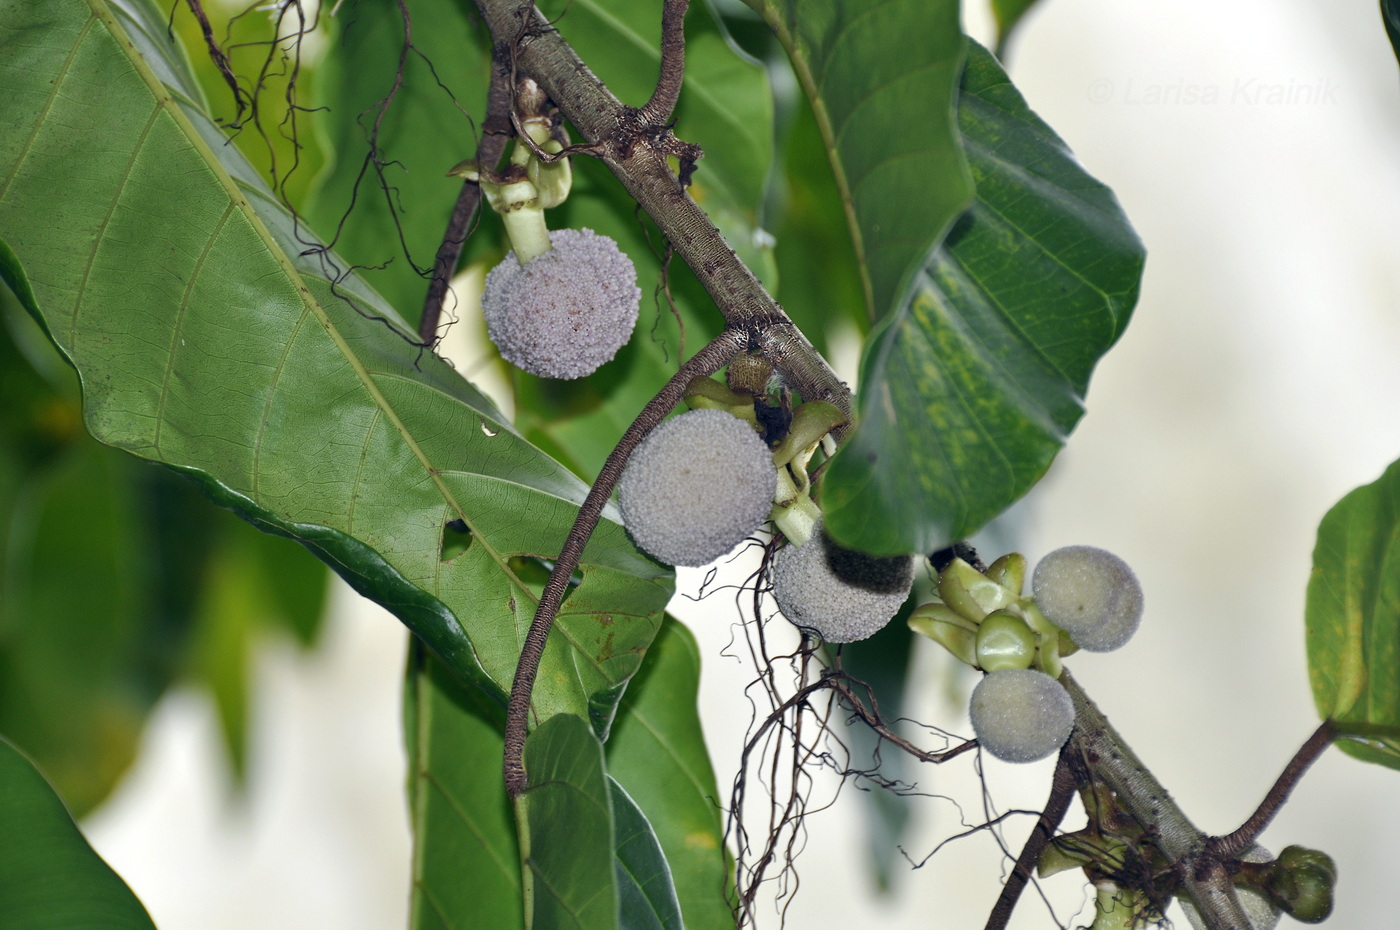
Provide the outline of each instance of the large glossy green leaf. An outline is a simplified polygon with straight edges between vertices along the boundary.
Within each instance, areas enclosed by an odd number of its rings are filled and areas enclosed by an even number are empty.
[[[283,548],[280,558],[262,565],[247,581],[261,583],[312,566],[317,590],[324,590],[325,569],[304,553],[287,558],[289,543],[267,537],[208,506],[187,481],[96,443],[83,432],[77,380],[48,340],[5,291],[0,291],[6,326],[0,333],[0,368],[6,402],[0,418],[0,562],[5,568],[0,594],[0,729],[41,764],[72,810],[80,816],[104,799],[136,754],[142,722],[169,683],[188,671],[190,647],[216,539],[260,550],[263,540]]]
[[[119,876],[91,849],[61,801],[31,762],[7,740],[0,736],[0,917],[6,930],[154,930],[154,926],[143,906]]]
[[[1306,640],[1312,691],[1320,715],[1347,724],[1400,728],[1400,462],[1395,463],[1375,482],[1350,492],[1327,513],[1319,527],[1306,603]],[[1343,740],[1341,749],[1364,760],[1400,769],[1400,741],[1389,739]]]
[[[680,930],[684,925],[669,866],[656,836],[644,813],[615,779],[609,776],[608,783],[614,818],[615,872],[619,902],[618,927],[622,930]]]
[[[0,564],[6,566],[0,589],[0,727],[43,767],[71,809],[80,817],[104,799],[136,754],[142,722],[170,682],[192,672],[214,686],[236,772],[241,758],[246,707],[244,654],[216,648],[215,629],[254,629],[263,619],[277,619],[308,645],[314,640],[327,581],[324,567],[289,542],[268,536],[209,506],[186,480],[95,442],[82,429],[77,378],[36,324],[15,304],[8,290],[0,290],[0,376],[5,403],[0,414]]]
[[[670,618],[648,653],[648,661],[623,700],[608,746],[609,762],[649,800],[656,827],[623,787],[609,776],[617,848],[615,869],[622,926],[671,928],[682,926],[678,887],[686,896],[684,925],[696,930],[731,928],[734,922],[722,898],[725,876],[716,795],[695,712],[698,658],[692,637]],[[522,925],[518,846],[500,774],[504,717],[500,705],[452,677],[442,664],[415,645],[410,654],[405,705],[410,768],[410,799],[415,840],[411,929],[480,927],[501,930]],[[591,743],[583,740],[583,755],[592,758]]]
[[[718,790],[700,726],[697,704],[701,658],[693,634],[680,622],[668,617],[642,668],[624,696],[613,731],[606,746],[608,772],[620,782],[646,814],[668,861],[686,927],[690,930],[723,930],[734,927],[734,919],[723,894],[729,875],[723,841]]]
[[[978,193],[972,206],[924,262],[898,313],[868,341],[861,372],[857,431],[833,461],[822,489],[827,528],[845,544],[876,553],[929,552],[969,535],[1028,491],[1042,476],[1083,412],[1083,398],[1094,365],[1124,331],[1137,296],[1145,252],[1109,189],[1089,176],[1054,132],[1033,114],[990,53],[973,43],[963,77],[957,117]]]
[[[411,646],[405,693],[405,727],[409,764],[409,795],[414,844],[409,930],[509,930],[523,926],[520,863],[514,823],[502,778],[504,710],[480,690],[463,684],[416,642]]]
[[[583,718],[560,713],[539,725],[526,742],[524,759],[530,787],[515,801],[520,840],[527,927],[536,930],[615,930],[620,916],[616,873],[613,811],[602,746]]]
[[[302,541],[363,593],[389,606],[457,672],[500,694],[508,686],[536,596],[513,572],[512,557],[554,557],[584,492],[583,485],[504,425],[493,405],[448,366],[417,348],[400,317],[330,254],[315,249],[198,106],[155,6],[142,0],[92,5],[70,2],[0,8],[0,77],[4,125],[15,128],[0,137],[0,229],[26,273],[7,272],[82,376],[86,425],[103,441],[184,471],[212,498],[266,530]],[[590,716],[603,733],[618,693],[654,634],[670,587],[670,573],[636,552],[610,510],[584,556],[581,585],[567,602],[544,657],[534,700],[539,718],[561,711]],[[464,521],[470,544],[453,558],[441,558],[443,539],[453,521]]]
[[[873,321],[894,313],[912,275],[971,198],[972,188],[954,122],[954,102],[964,51],[957,0],[889,0],[876,4],[841,3],[836,0],[745,0],[769,23],[786,49],[816,116],[845,206],[865,280],[867,309]]]

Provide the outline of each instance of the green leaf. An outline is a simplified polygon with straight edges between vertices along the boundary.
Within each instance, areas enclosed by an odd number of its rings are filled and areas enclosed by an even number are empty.
[[[494,406],[443,362],[418,348],[402,319],[330,253],[316,250],[198,106],[165,33],[163,14],[150,3],[130,0],[120,6],[71,2],[0,9],[0,80],[7,89],[0,118],[16,129],[0,138],[0,223],[46,327],[83,378],[85,423],[103,441],[183,471],[213,499],[265,530],[301,541],[363,593],[388,606],[459,674],[500,695],[508,686],[536,598],[509,566],[513,556],[555,557],[586,488],[504,424]],[[590,716],[604,733],[617,696],[657,629],[672,574],[635,551],[610,509],[585,554],[581,584],[566,604],[545,654],[534,696],[536,720],[561,711]],[[449,522],[464,520],[472,544],[453,559],[439,557]]]
[[[613,810],[601,743],[582,718],[560,713],[541,724],[527,739],[523,758],[530,785],[515,802],[527,914],[526,928],[576,928],[580,930],[613,930],[618,926],[619,902],[615,871]]]
[[[225,747],[236,785],[242,786],[245,780],[252,642],[262,606],[247,557],[234,546],[224,544],[209,565],[196,616],[197,629],[193,659],[194,673],[209,690],[218,714]]]
[[[615,779],[609,776],[608,780],[614,816],[615,868],[619,900],[619,929],[624,930],[680,930],[684,925],[669,866],[656,836],[644,813]]]
[[[857,431],[832,462],[821,493],[827,528],[844,544],[877,554],[930,552],[970,535],[1028,491],[1041,478],[1083,412],[1083,399],[1093,367],[1124,330],[1137,296],[1145,251],[1109,190],[1084,172],[1062,141],[1031,111],[991,55],[975,43],[969,51],[957,116],[977,189],[976,201],[924,263],[898,314],[868,340],[861,371]]]
[[[872,325],[865,304],[861,271],[852,248],[851,231],[845,221],[841,199],[811,106],[799,92],[791,102],[792,112],[782,146],[783,186],[780,210],[776,210],[774,251],[779,271],[780,288],[776,294],[788,315],[824,355],[843,327],[863,336]]]
[[[669,864],[685,925],[690,930],[723,930],[734,927],[734,918],[721,893],[729,880],[717,786],[703,738],[697,705],[701,656],[692,633],[682,624],[669,616],[647,654],[647,659],[622,700],[618,718],[606,746],[608,769],[646,814]]]
[[[1394,728],[1400,727],[1400,462],[1395,463],[1375,482],[1350,492],[1327,513],[1319,526],[1306,602],[1306,639],[1311,687],[1319,715],[1342,723]],[[1400,769],[1400,745],[1394,737],[1340,741],[1341,749],[1358,758]]]
[[[266,600],[266,609],[270,616],[293,635],[301,646],[309,648],[316,644],[321,630],[330,579],[324,566],[299,547],[287,540],[266,534],[241,532],[240,539],[251,561],[250,569]]]
[[[5,596],[0,602],[0,728],[43,766],[70,807],[80,816],[102,802],[134,758],[144,720],[169,683],[190,670],[192,635],[198,674],[217,668],[238,673],[204,677],[215,689],[236,772],[241,758],[246,707],[246,643],[233,653],[214,648],[213,628],[243,630],[266,614],[311,633],[317,624],[326,580],[324,567],[289,543],[263,534],[209,506],[187,481],[99,444],[83,433],[76,378],[32,319],[10,306],[10,293],[0,291],[7,332],[0,333],[0,377],[6,402],[0,416],[0,563],[6,566]]]
[[[957,0],[890,0],[877,4],[845,4],[822,0],[745,0],[769,23],[786,50],[816,116],[842,197],[865,280],[867,310],[873,321],[894,313],[913,275],[970,199],[973,190],[954,124],[955,94],[964,51]]]
[[[1008,41],[1023,17],[1038,0],[991,0],[991,6],[997,25],[998,33],[996,45],[996,56],[1004,59]]]
[[[456,930],[475,927],[505,930],[523,926],[520,862],[515,828],[502,777],[504,713],[500,705],[478,689],[463,684],[415,640],[410,645],[404,707],[409,766],[409,793],[414,845],[409,930]]]
[[[6,930],[155,930],[146,910],[120,877],[91,849],[61,801],[31,762],[7,740],[0,736],[0,893]]]
[[[256,637],[263,629],[275,623],[291,632],[303,646],[310,646],[317,634],[328,578],[323,566],[289,541],[258,532],[216,511],[200,512],[213,545],[200,565],[197,602],[190,607],[194,624],[191,663],[192,674],[207,687],[216,706],[235,783],[241,787],[245,778],[251,689],[251,660]]]

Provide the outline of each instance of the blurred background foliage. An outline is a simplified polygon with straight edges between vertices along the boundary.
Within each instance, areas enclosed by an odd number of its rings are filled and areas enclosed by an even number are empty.
[[[145,720],[165,690],[179,681],[207,687],[217,707],[229,763],[240,784],[245,769],[251,650],[263,630],[280,629],[309,649],[317,640],[328,577],[322,565],[292,542],[264,534],[208,503],[184,477],[102,445],[82,431],[77,377],[7,291],[0,294],[4,323],[0,336],[0,498],[0,732],[35,759],[76,815],[82,816],[104,800],[135,758]]]
[[[252,657],[259,638],[276,630],[310,650],[318,641],[329,577],[326,567],[291,541],[265,534],[209,503],[185,477],[98,443],[83,430],[78,377],[5,287],[0,290],[0,512],[0,732],[36,762],[76,817],[86,815],[106,799],[136,758],[144,725],[156,703],[173,684],[191,684],[206,690],[216,707],[230,771],[240,787],[246,773]],[[250,125],[234,139],[264,172],[281,165],[287,197],[302,197],[321,159],[311,133],[301,133],[300,167],[287,173],[298,151],[281,131],[260,135]],[[186,14],[173,22],[217,111],[232,117],[228,88],[206,54],[198,24]],[[235,15],[226,32],[236,68],[264,53],[274,25],[266,14]],[[283,125],[287,71],[274,60],[261,101],[263,125]],[[280,113],[265,109],[280,101]]]

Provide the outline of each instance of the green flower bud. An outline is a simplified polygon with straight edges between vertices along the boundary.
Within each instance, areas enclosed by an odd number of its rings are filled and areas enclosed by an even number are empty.
[[[1006,588],[979,572],[962,559],[955,558],[944,570],[939,579],[938,589],[940,598],[953,610],[970,620],[980,622],[989,612],[1011,606],[1017,597]]]
[[[976,645],[977,631],[976,625],[939,602],[931,602],[920,606],[912,613],[907,622],[910,629],[939,643],[957,658],[968,665],[974,666],[978,665]]]
[[[987,577],[998,583],[1015,595],[1019,595],[1023,587],[1027,569],[1027,561],[1024,555],[1017,553],[1010,553],[1000,557],[988,568],[986,573]]]
[[[1307,923],[1319,923],[1330,915],[1333,905],[1333,889],[1337,875],[1334,861],[1324,853],[1298,846],[1290,846],[1280,854],[1276,870],[1268,885],[1267,891],[1275,902],[1297,920]]]
[[[980,625],[976,637],[976,664],[989,673],[1003,669],[1025,669],[1030,667],[1036,656],[1036,636],[1021,617],[1008,610],[997,610],[987,615]]]

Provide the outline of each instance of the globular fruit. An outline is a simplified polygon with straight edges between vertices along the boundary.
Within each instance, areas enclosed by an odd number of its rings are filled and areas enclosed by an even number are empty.
[[[970,702],[971,723],[980,745],[994,756],[1007,762],[1024,763],[1036,761],[1056,753],[1070,736],[1075,718],[1073,704],[1068,694],[1054,679],[1037,670],[1007,668],[987,674],[973,691]]]
[[[914,560],[910,556],[877,557],[841,547],[833,542],[818,523],[810,539],[801,546],[790,545],[779,552],[773,567],[774,596],[783,615],[796,626],[816,632],[826,641],[840,644],[865,639],[886,626],[908,597],[913,582]]]
[[[521,266],[512,252],[486,276],[482,305],[490,339],[507,361],[526,372],[547,378],[574,379],[588,375],[613,358],[630,339],[638,317],[641,294],[634,265],[612,239],[589,230],[562,229],[549,233],[550,249]]]
[[[625,526],[638,546],[659,560],[673,565],[702,566],[727,553],[766,522],[776,489],[776,472],[768,448],[749,425],[722,410],[699,409],[661,423],[632,453],[617,487],[618,502]]]
[[[1046,618],[1070,634],[1077,645],[1090,652],[1107,652],[1123,646],[1137,630],[1143,613],[1143,593],[1136,576],[1124,561],[1112,553],[1091,546],[1069,546],[1051,552],[1038,563],[1032,579],[1032,591],[1037,605]]]

